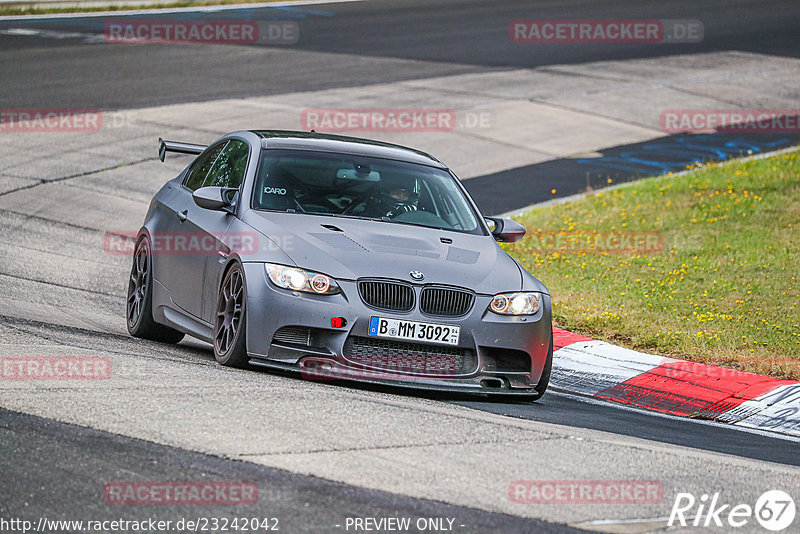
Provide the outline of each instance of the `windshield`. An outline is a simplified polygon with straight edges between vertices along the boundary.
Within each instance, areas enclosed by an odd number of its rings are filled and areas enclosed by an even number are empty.
[[[476,214],[452,176],[446,171],[427,166],[390,160],[349,155],[312,152],[267,150],[262,152],[262,158],[254,190],[253,207],[257,209],[296,212],[300,213],[373,219],[471,233],[482,234]]]

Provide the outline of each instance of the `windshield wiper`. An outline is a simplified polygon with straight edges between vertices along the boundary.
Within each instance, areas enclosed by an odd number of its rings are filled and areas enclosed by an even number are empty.
[[[454,229],[450,228],[431,226],[423,224],[408,222],[395,220],[387,216],[375,217],[370,217],[332,213],[299,212],[293,209],[286,209],[284,213],[299,213],[305,215],[310,215],[330,217],[372,221],[377,222],[406,225],[437,230],[448,230],[453,231]]]
[[[339,218],[343,218],[363,220],[377,221],[381,221],[381,218],[365,217],[363,216],[349,215],[333,213],[308,213],[310,214],[322,216],[327,216]]]

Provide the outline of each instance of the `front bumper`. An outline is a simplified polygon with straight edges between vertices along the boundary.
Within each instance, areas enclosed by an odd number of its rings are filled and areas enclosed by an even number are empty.
[[[245,263],[244,267],[247,284],[247,346],[251,364],[268,368],[298,371],[306,378],[314,380],[344,380],[428,390],[510,395],[532,395],[541,377],[549,351],[552,333],[550,299],[544,293],[536,315],[516,317],[495,315],[487,310],[491,295],[477,295],[472,309],[464,316],[456,318],[424,315],[417,307],[406,314],[372,309],[362,302],[355,282],[338,280],[342,293],[329,296],[313,295],[280,289],[269,283],[262,263]],[[375,316],[446,325],[460,325],[461,331],[458,345],[442,350],[442,346],[405,342],[393,343],[374,359],[355,359],[352,348],[354,340],[369,345],[375,338],[368,335],[369,321]],[[276,333],[287,329],[308,329],[310,335],[304,340],[276,338]],[[411,359],[404,360],[390,355],[395,345],[402,348]],[[333,317],[343,317],[347,324],[341,328],[330,327]],[[428,358],[437,364],[419,366],[419,358]],[[414,284],[417,296],[424,284]]]

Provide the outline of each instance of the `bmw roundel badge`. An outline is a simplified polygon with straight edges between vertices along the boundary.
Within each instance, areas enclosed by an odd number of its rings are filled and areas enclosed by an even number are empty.
[[[417,281],[420,281],[424,279],[424,275],[422,272],[418,271],[414,270],[416,271],[411,271],[409,274],[411,278]]]

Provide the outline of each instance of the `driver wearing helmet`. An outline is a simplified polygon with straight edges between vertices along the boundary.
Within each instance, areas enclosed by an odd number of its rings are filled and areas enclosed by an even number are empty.
[[[381,181],[378,191],[370,197],[368,202],[367,211],[377,217],[386,217],[393,218],[405,213],[417,210],[417,205],[419,200],[419,196],[415,191],[415,179],[385,179]]]

